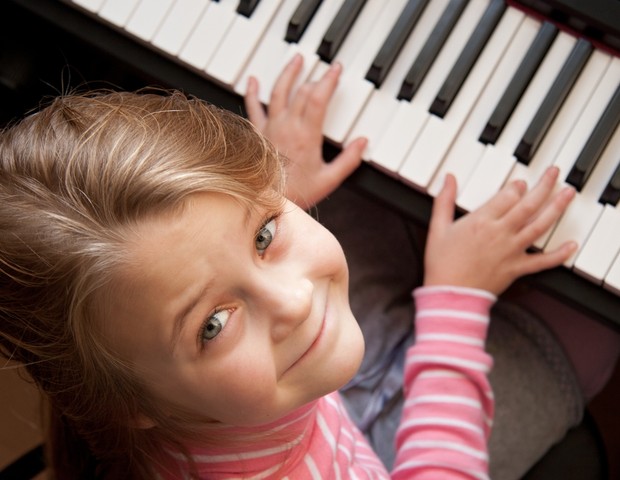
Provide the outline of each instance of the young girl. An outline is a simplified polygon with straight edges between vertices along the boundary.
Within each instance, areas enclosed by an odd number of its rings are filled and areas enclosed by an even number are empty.
[[[487,379],[492,359],[483,351],[490,309],[496,298],[518,276],[561,264],[575,248],[570,243],[551,253],[528,254],[525,249],[558,218],[574,194],[569,188],[552,194],[558,171],[551,169],[529,193],[521,182],[510,183],[479,210],[454,222],[455,181],[449,176],[435,203],[426,252],[424,286],[416,290],[416,344],[408,350],[404,378],[406,400],[397,440],[397,456],[391,477],[347,414],[337,391],[349,381],[360,365],[365,345],[348,301],[348,271],[343,251],[333,236],[285,196],[306,208],[329,193],[359,161],[363,140],[346,149],[333,165],[323,165],[317,142],[300,146],[310,152],[307,157],[291,148],[286,161],[248,121],[178,93],[143,92],[64,96],[4,132],[0,138],[0,349],[5,358],[22,363],[47,398],[49,418],[49,454],[54,478],[293,478],[485,478],[488,460],[486,446],[493,415],[493,398]],[[320,122],[339,73],[337,65],[317,84],[303,87],[291,102],[296,117]],[[259,126],[268,133],[297,128],[294,121]],[[327,189],[314,180],[322,175],[332,181]]]

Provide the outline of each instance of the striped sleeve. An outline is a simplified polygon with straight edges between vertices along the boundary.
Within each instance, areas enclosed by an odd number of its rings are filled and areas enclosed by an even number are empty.
[[[421,287],[414,292],[416,307],[416,337],[414,345],[407,352],[404,383],[405,401],[401,423],[396,438],[397,454],[392,479],[488,479],[488,459],[487,442],[490,432],[494,406],[493,396],[487,376],[493,361],[484,350],[490,310],[496,299],[494,295],[481,290],[450,287]]]

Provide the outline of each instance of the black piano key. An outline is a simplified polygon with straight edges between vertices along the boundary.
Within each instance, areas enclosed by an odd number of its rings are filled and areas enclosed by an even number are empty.
[[[558,33],[558,29],[551,22],[544,22],[513,77],[490,117],[488,122],[484,128],[480,137],[480,142],[487,144],[495,144],[513,112],[523,93],[529,84]]]
[[[285,39],[287,42],[294,43],[298,42],[321,4],[323,0],[302,0],[296,9],[289,22],[287,28]]]
[[[528,165],[539,146],[551,123],[582,70],[593,49],[592,45],[584,39],[579,39],[548,92],[518,145],[514,153],[515,157],[521,162]]]
[[[442,48],[455,25],[462,12],[467,5],[468,0],[451,0],[416,58],[405,78],[402,84],[398,95],[398,99],[411,100],[415,94]]]
[[[437,96],[434,100],[429,111],[442,118],[446,113],[459,91],[466,78],[501,18],[507,6],[503,0],[492,0],[466,44],[458,59],[452,68],[440,90]]]
[[[365,77],[368,81],[374,83],[376,87],[380,87],[388,73],[396,58],[430,0],[409,0],[372,63]]]
[[[317,51],[320,58],[326,62],[331,63],[349,31],[353,25],[362,8],[365,4],[367,0],[346,0],[343,4],[332,22],[326,32]]]
[[[236,12],[249,18],[251,16],[258,4],[260,0],[240,0]]]
[[[618,160],[618,165],[600,197],[599,202],[603,204],[617,205],[620,200],[620,156]]]
[[[620,123],[620,84],[614,94],[610,102],[605,109],[568,175],[566,181],[580,191],[586,183],[611,137]]]

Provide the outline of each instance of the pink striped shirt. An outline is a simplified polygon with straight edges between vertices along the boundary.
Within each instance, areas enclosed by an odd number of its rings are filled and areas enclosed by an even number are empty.
[[[490,309],[495,300],[494,295],[478,290],[449,287],[422,287],[413,292],[416,303],[416,341],[407,353],[404,382],[405,400],[401,422],[396,438],[397,454],[394,470],[389,474],[364,437],[350,419],[337,391],[321,398],[268,425],[250,428],[226,427],[226,433],[244,439],[235,446],[200,448],[190,450],[200,477],[217,480],[242,478],[290,480],[347,479],[488,479],[487,441],[490,431],[494,405],[492,393],[487,377],[492,361],[484,349]],[[187,471],[185,460],[179,455],[172,455],[169,464],[175,470]],[[187,474],[159,471],[160,479],[190,478]]]

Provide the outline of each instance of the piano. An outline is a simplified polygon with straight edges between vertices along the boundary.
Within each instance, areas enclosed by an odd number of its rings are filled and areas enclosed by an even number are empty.
[[[162,86],[177,88],[243,114],[242,97],[248,75],[258,76],[265,105],[277,73],[296,52],[304,56],[304,79],[319,77],[332,61],[340,61],[345,69],[325,123],[325,150],[328,157],[360,134],[370,138],[363,165],[346,182],[421,223],[428,224],[431,204],[446,171],[456,175],[459,186],[457,203],[462,213],[476,208],[510,179],[521,178],[532,184],[549,164],[559,166],[562,182],[576,187],[577,197],[555,227],[537,242],[535,249],[550,249],[567,239],[578,240],[581,249],[563,266],[523,279],[616,328],[620,328],[620,42],[620,1],[612,0],[242,0],[5,0],[0,9],[16,8],[59,29],[101,53],[142,72]]]

